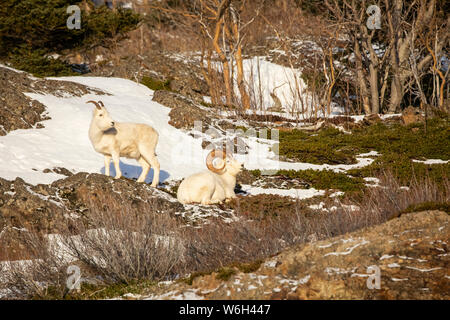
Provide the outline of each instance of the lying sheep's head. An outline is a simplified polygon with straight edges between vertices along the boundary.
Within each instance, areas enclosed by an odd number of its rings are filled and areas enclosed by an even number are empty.
[[[96,107],[93,112],[93,120],[98,128],[102,131],[105,131],[110,129],[114,127],[115,124],[113,119],[110,116],[108,112],[101,101],[96,102],[94,101],[89,101],[86,103],[93,103]]]
[[[223,174],[226,172],[231,175],[235,176],[241,171],[242,167],[242,163],[241,163],[221,150],[212,150],[208,155],[206,160],[206,164],[209,170],[215,173],[219,174]]]

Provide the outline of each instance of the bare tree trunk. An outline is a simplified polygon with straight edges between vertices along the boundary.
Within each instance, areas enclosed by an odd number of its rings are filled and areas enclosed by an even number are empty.
[[[223,16],[216,22],[215,37],[214,35],[213,45],[217,54],[218,54],[222,63],[223,68],[223,72],[224,82],[226,93],[226,104],[230,106],[232,103],[232,92],[230,74],[230,70],[228,60],[221,48],[219,44],[219,41],[222,28],[222,24],[225,22]]]
[[[360,50],[359,40],[358,39],[354,39],[354,48],[356,65],[357,73],[358,84],[362,98],[363,105],[363,109],[366,115],[371,113],[371,109],[369,99],[369,95],[367,86],[365,78],[362,60],[362,56]]]
[[[335,76],[334,64],[333,63],[332,50],[333,49],[329,48],[329,59],[331,78],[331,82],[328,89],[327,94],[327,115],[330,116],[331,114],[331,103],[333,87],[334,87],[336,81]]]
[[[379,95],[378,74],[378,69],[371,63],[369,67],[370,77],[369,77],[371,96],[371,113],[373,114],[377,114],[380,112]]]
[[[390,66],[387,66],[385,70],[385,74],[383,80],[380,96],[380,110],[383,110],[384,104],[385,95],[388,85],[388,79],[390,70]]]
[[[233,48],[235,52],[234,55],[236,61],[237,71],[237,83],[240,94],[241,99],[241,103],[244,110],[250,109],[250,99],[245,85],[244,78],[242,51],[241,40],[239,32],[239,23],[238,18],[235,11],[233,7],[229,7],[231,8],[232,24],[232,30],[234,38],[234,42],[236,43],[236,48]]]
[[[438,100],[438,106],[441,110],[442,109],[444,104],[444,88],[446,80],[445,77],[442,72],[437,66],[438,62],[437,61],[436,54],[439,49],[438,50],[438,46],[436,43],[434,51],[433,50],[430,46],[428,40],[428,35],[427,35],[425,40],[425,44],[428,51],[431,55],[433,60],[433,66],[432,64],[433,71],[436,75],[437,73],[439,77],[440,78],[436,77]],[[439,85],[440,80],[443,82]]]
[[[391,86],[391,93],[389,109],[389,113],[394,113],[398,110],[403,99],[406,81],[411,73],[407,66],[409,57],[409,47],[412,34],[412,30],[406,31],[401,35],[401,17],[404,0],[394,0],[394,10],[389,10],[389,4],[391,0],[384,0],[388,9],[388,14],[387,16],[389,25],[392,48],[391,55],[391,62],[393,70],[393,80]],[[417,12],[417,16],[411,27],[419,33],[425,29],[432,20],[435,12],[436,0],[421,0]],[[418,63],[419,72],[423,66],[424,68],[425,63]],[[411,5],[415,5],[414,1]]]
[[[205,68],[204,62],[205,54],[205,41],[202,41],[201,61],[200,62],[202,74],[204,78],[208,85],[211,98],[211,102],[215,105],[218,104],[218,101],[215,89],[212,81],[212,77],[211,56],[211,49],[208,48],[206,56],[207,62],[206,71]]]

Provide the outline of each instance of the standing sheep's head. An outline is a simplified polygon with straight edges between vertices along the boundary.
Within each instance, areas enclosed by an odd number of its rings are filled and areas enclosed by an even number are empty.
[[[114,121],[110,116],[108,112],[101,101],[96,102],[94,101],[89,101],[86,103],[93,103],[96,107],[93,112],[93,118],[92,120],[95,124],[101,131],[105,131],[114,128],[115,123]]]
[[[221,150],[212,150],[208,155],[206,161],[207,168],[211,171],[218,174],[224,174],[225,172],[231,175],[235,176],[241,171],[242,167],[242,163],[241,163]]]

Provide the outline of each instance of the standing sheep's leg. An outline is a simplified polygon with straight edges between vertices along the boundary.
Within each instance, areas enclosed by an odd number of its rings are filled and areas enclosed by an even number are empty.
[[[104,157],[105,173],[106,176],[110,176],[110,168],[111,156],[105,155]]]
[[[154,152],[149,152],[144,149],[144,150],[141,151],[142,157],[150,164],[154,171],[153,179],[151,185],[152,187],[156,187],[159,183],[160,166],[159,161],[158,161]]]
[[[142,172],[137,181],[139,183],[140,183],[144,182],[146,178],[149,171],[150,167],[149,163],[142,157],[141,156],[138,160],[139,163],[142,167]]]
[[[154,171],[154,174],[151,186],[156,188],[159,183],[160,167],[160,166],[159,162],[156,157],[157,156],[153,156],[150,160],[150,163]]]
[[[115,179],[119,179],[122,175],[120,168],[120,157],[118,153],[112,153],[112,159],[115,167],[116,173]]]

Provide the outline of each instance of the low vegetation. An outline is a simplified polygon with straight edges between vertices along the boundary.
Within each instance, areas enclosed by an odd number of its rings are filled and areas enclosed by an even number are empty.
[[[353,177],[341,172],[335,172],[331,170],[315,170],[310,169],[306,170],[280,170],[274,175],[293,180],[298,180],[308,188],[311,187],[322,190],[333,189],[337,189],[343,191],[358,191],[365,188],[364,180],[360,177]],[[261,170],[252,170],[251,172],[254,177],[261,177]]]
[[[63,255],[40,235],[31,230],[20,234],[22,242],[36,258],[27,265],[12,266],[9,272],[2,272],[6,279],[1,285],[15,292],[18,296],[50,299],[55,298],[77,299],[108,298],[126,293],[142,293],[158,281],[184,278],[187,283],[192,283],[196,276],[215,272],[217,278],[226,281],[237,272],[253,272],[258,269],[263,259],[271,256],[292,245],[332,237],[380,223],[400,214],[411,210],[448,208],[450,197],[450,183],[445,179],[442,190],[430,178],[411,181],[409,189],[403,189],[393,174],[387,172],[378,177],[384,188],[367,188],[359,198],[334,199],[335,210],[310,214],[304,203],[297,201],[284,201],[278,197],[247,196],[245,200],[235,199],[229,205],[241,219],[235,222],[227,223],[220,219],[213,219],[211,223],[195,227],[188,227],[182,219],[154,213],[151,207],[144,211],[136,212],[133,207],[111,207],[106,211],[102,209],[107,204],[90,208],[85,219],[64,218],[60,244],[67,249]],[[80,293],[68,293],[65,287],[67,276],[67,265],[75,263],[81,266],[84,278],[88,281],[83,284]],[[272,214],[262,214],[258,201],[265,207],[269,207]],[[269,205],[274,201],[284,208],[278,211]],[[67,253],[76,261],[67,262]]]
[[[450,139],[450,128],[448,124],[448,115],[441,115],[428,121],[426,130],[423,123],[404,126],[399,123],[381,123],[352,130],[352,134],[344,134],[333,128],[328,128],[315,133],[309,133],[298,130],[294,130],[286,132],[280,132],[280,156],[298,161],[319,164],[344,164],[355,163],[358,154],[377,151],[379,155],[372,164],[361,169],[348,170],[348,174],[354,177],[372,177],[386,170],[392,171],[403,183],[407,184],[415,177],[423,177],[428,176],[439,183],[443,182],[443,177],[450,173],[450,163],[428,165],[411,161],[413,160],[438,159],[450,160],[450,149],[448,143]],[[304,175],[304,173],[298,173],[294,175]],[[334,178],[342,178],[339,174]],[[321,185],[327,188],[327,183]]]
[[[150,89],[155,91],[160,90],[164,90],[171,91],[170,84],[171,81],[169,80],[164,81],[160,81],[148,76],[144,76],[141,81],[141,85],[142,84],[146,86]]]

